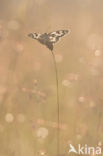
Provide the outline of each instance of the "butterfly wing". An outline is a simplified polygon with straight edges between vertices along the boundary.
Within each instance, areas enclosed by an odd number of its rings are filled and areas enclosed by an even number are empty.
[[[45,45],[45,46],[51,50],[53,50],[53,44],[50,42],[49,41],[48,34],[46,33],[42,34],[36,33],[32,33],[28,34],[28,36],[39,41],[40,43]]]
[[[38,40],[40,37],[41,36],[43,35],[39,33],[31,33],[29,34],[28,35],[28,36],[34,39]]]
[[[51,42],[47,42],[46,45],[46,47],[50,49],[52,52],[53,48],[53,44]]]
[[[68,30],[57,30],[59,31],[52,32],[48,34],[49,42],[53,43],[53,44],[57,42],[57,40],[58,42],[60,38],[65,35],[70,31]]]

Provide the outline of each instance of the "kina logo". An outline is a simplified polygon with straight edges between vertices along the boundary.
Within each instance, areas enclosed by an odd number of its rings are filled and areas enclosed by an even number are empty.
[[[73,153],[83,155],[81,154],[86,155],[88,154],[89,155],[93,154],[91,155],[98,155],[102,154],[102,150],[100,146],[94,147],[90,147],[86,144],[83,146],[80,145],[82,144],[78,144],[77,148],[76,148],[71,144],[69,144],[69,149],[68,154]]]

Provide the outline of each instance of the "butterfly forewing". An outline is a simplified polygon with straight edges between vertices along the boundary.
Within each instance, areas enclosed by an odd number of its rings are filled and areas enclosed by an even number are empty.
[[[28,34],[28,36],[34,39],[37,39],[38,40],[42,34],[38,33],[32,33]]]
[[[60,30],[58,31],[52,32],[48,34],[48,35],[50,42],[55,43],[59,40],[59,38],[65,35],[70,31],[66,30]]]

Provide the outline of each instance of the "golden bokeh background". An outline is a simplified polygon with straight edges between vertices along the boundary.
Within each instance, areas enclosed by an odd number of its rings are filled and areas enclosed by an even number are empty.
[[[28,38],[27,34],[33,32],[40,32],[38,33],[50,32],[63,29],[70,29],[71,33],[54,46],[54,51],[58,68],[60,103],[60,156],[68,155],[69,145],[71,143],[76,147],[78,143],[83,145],[87,144],[91,146],[102,146],[103,136],[103,88],[103,11],[103,0],[0,0],[0,156],[56,156],[57,142],[56,138],[57,132],[57,116],[56,93],[55,72],[51,52],[44,46],[35,40]]]

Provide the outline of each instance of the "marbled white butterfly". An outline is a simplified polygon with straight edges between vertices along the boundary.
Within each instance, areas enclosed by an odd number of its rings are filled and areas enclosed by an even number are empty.
[[[28,34],[28,36],[39,41],[39,42],[43,44],[48,48],[51,50],[53,50],[53,44],[55,44],[58,40],[59,42],[59,38],[65,35],[70,31],[68,30],[59,30],[54,32],[48,33],[42,33],[44,34],[36,33],[32,33]]]

